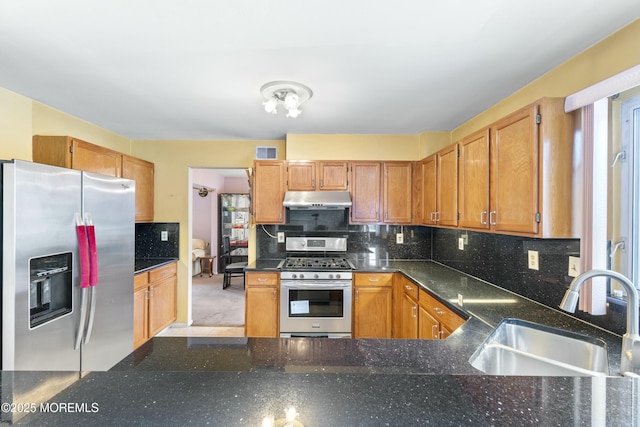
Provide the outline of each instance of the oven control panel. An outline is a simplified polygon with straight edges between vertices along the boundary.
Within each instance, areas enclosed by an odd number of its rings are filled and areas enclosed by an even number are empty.
[[[333,271],[319,271],[307,272],[282,271],[280,276],[281,280],[348,280],[352,280],[352,272],[348,271],[341,271],[337,272]]]
[[[335,238],[337,237],[286,237],[286,250],[290,251],[311,252],[315,251],[332,252],[345,252],[347,249],[347,239],[343,237]]]

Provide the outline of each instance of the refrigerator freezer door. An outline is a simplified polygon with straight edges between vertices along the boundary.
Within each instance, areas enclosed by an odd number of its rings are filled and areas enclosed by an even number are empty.
[[[103,371],[109,369],[133,351],[133,294],[135,219],[135,182],[127,179],[115,178],[83,172],[83,213],[86,219],[88,214],[95,228],[98,263],[98,284],[92,289],[95,305],[90,339],[81,346],[81,371]]]
[[[80,366],[80,352],[74,349],[74,334],[77,327],[78,299],[79,293],[75,288],[78,273],[77,256],[77,242],[75,232],[75,214],[81,211],[81,174],[77,171],[21,161],[3,164],[2,203],[3,216],[2,295],[2,370],[78,371]],[[52,255],[70,253],[73,279],[68,280],[72,309],[53,320],[38,324],[31,322],[31,311],[34,306],[47,304],[49,296],[44,297],[33,290],[30,265],[34,265],[34,260]],[[48,284],[45,288],[47,295],[54,291]]]

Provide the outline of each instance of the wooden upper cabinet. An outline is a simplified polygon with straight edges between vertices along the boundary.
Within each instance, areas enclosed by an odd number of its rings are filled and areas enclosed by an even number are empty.
[[[45,136],[35,135],[32,141],[32,156],[34,162],[41,163],[73,169],[113,176],[121,176],[121,160],[122,154],[94,144],[75,138],[67,136]]]
[[[136,222],[151,222],[154,218],[154,164],[150,162],[127,155],[122,155],[122,177],[134,180],[136,184],[135,203],[136,206],[135,217]]]
[[[350,181],[352,202],[352,206],[350,212],[352,223],[375,223],[380,222],[381,174],[381,166],[380,162],[351,162],[350,167],[351,177]]]
[[[287,164],[287,189],[290,191],[312,191],[316,189],[316,163],[312,161],[289,161]]]
[[[538,104],[532,104],[504,118],[493,125],[491,129],[491,182],[492,192],[490,217],[491,227],[497,231],[529,233],[534,234],[538,233],[538,223],[536,215],[539,211],[538,175],[539,171],[538,144],[538,126],[535,121],[538,114]]]
[[[254,174],[252,190],[253,196],[251,203],[254,216],[255,223],[284,223],[285,219],[283,203],[285,190],[285,162],[277,160],[256,160],[254,163]]]
[[[287,161],[287,189],[290,191],[348,191],[348,162],[344,161]]]
[[[422,162],[423,181],[422,204],[423,211],[422,216],[423,224],[428,225],[433,225],[437,224],[437,199],[436,195],[437,183],[437,159],[435,154],[424,159]]]
[[[382,175],[382,202],[383,222],[394,224],[410,224],[412,220],[412,205],[411,201],[412,197],[412,162],[408,161],[400,161],[398,162],[384,162],[382,165],[383,170]]]
[[[491,126],[490,141],[490,228],[498,232],[549,238],[575,237],[571,222],[572,211],[570,202],[572,198],[573,152],[574,132],[573,115],[564,113],[564,102],[562,98],[544,98],[507,116]]]
[[[458,145],[454,144],[438,152],[437,158],[437,188],[436,192],[437,196],[437,219],[438,225],[447,226],[457,226],[458,220]]]
[[[489,129],[485,128],[468,136],[461,141],[460,146],[459,169],[459,226],[464,228],[481,229],[489,229]]]
[[[412,224],[424,224],[423,215],[423,193],[424,189],[423,182],[423,163],[418,161],[413,163],[413,172],[412,195]]]
[[[318,189],[322,191],[348,191],[348,162],[344,161],[317,161],[318,181]]]

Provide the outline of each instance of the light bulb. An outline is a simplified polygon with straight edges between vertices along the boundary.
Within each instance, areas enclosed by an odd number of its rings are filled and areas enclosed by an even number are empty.
[[[265,111],[269,113],[276,114],[277,112],[276,108],[278,103],[277,97],[273,96],[263,103]]]
[[[284,99],[284,104],[285,106],[288,110],[295,109],[300,105],[299,103],[299,99],[297,94],[293,92],[288,92],[290,93],[287,93]]]
[[[300,109],[296,108],[292,109],[289,109],[287,115],[286,113],[286,117],[296,118],[297,117],[301,114],[302,111]]]

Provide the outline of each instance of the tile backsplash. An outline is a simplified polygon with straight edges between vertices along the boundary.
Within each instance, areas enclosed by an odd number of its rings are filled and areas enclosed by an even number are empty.
[[[179,223],[135,223],[135,256],[137,259],[158,258],[179,258]],[[166,240],[162,239],[166,236]]]
[[[432,259],[453,268],[553,308],[557,309],[572,279],[568,274],[568,264],[569,256],[580,256],[580,239],[538,239],[459,230],[434,228],[432,232]],[[596,316],[580,311],[576,312],[573,316],[616,333],[623,334],[625,329],[624,307],[610,303],[606,315]],[[528,250],[538,251],[539,270],[533,270],[528,267]],[[462,250],[458,249],[458,239],[467,234],[467,243]]]

